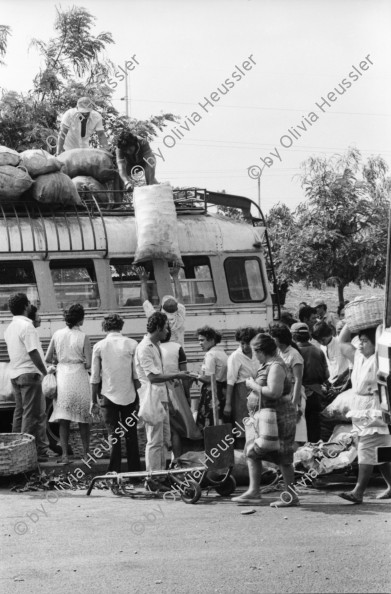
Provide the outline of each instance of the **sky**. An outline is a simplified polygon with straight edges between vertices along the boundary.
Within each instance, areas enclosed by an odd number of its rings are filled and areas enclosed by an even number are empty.
[[[157,181],[169,181],[176,186],[196,187],[236,194],[258,201],[258,174],[260,178],[261,207],[264,212],[280,202],[294,208],[305,199],[299,178],[301,163],[310,157],[342,154],[351,146],[358,148],[364,157],[380,154],[391,167],[390,115],[391,55],[391,2],[384,0],[109,0],[62,0],[60,7],[83,6],[96,17],[94,35],[106,30],[112,33],[116,45],[109,45],[106,54],[118,67],[135,56],[139,64],[129,74],[131,116],[142,119],[166,111],[182,117],[181,126],[170,124],[151,145],[157,154]],[[0,0],[0,24],[9,25],[12,31],[4,66],[0,66],[0,88],[25,92],[32,87],[32,80],[42,63],[37,51],[29,46],[33,37],[47,41],[54,33],[55,7],[61,3],[51,0]],[[125,113],[124,84],[120,82],[112,99],[118,111]],[[334,90],[343,80],[347,82],[340,96]],[[228,78],[231,82],[226,93],[222,85]],[[323,101],[331,91],[335,100]],[[348,74],[356,72],[353,67],[359,70],[355,80]]]

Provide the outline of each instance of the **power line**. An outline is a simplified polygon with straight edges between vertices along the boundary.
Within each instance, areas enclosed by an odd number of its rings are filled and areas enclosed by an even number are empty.
[[[301,112],[302,114],[308,112],[308,107],[300,109],[288,108],[265,107],[232,105],[221,104],[221,107],[225,108],[236,109],[258,110],[265,111],[273,111],[296,112]],[[132,99],[132,102],[147,103],[151,103],[183,105],[192,105],[195,109],[199,105],[192,102],[184,102],[163,100]],[[331,110],[328,114],[347,115],[379,116],[380,117],[391,117],[391,114],[360,112],[347,112]],[[121,99],[111,99],[114,101],[121,101]]]

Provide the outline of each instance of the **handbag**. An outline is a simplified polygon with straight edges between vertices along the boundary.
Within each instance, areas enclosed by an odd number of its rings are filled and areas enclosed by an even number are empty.
[[[271,408],[262,408],[255,413],[254,417],[256,421],[258,437],[255,439],[254,446],[255,452],[259,455],[279,451],[280,447],[280,443],[278,431],[277,416],[276,410]]]
[[[143,384],[139,390],[140,402],[139,416],[146,424],[155,425],[163,421],[165,417],[166,412],[160,399],[160,393],[161,387],[151,384],[149,381],[148,384]]]
[[[43,378],[42,383],[42,392],[45,398],[52,399],[56,398],[57,394],[57,383],[56,378],[54,373],[49,373]]]

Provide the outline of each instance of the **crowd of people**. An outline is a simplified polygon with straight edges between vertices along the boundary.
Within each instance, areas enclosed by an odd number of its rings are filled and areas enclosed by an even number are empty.
[[[276,506],[298,506],[299,500],[294,487],[293,451],[306,442],[316,443],[322,438],[322,409],[340,393],[350,389],[359,409],[381,409],[377,392],[376,329],[361,330],[354,341],[346,324],[338,334],[338,326],[343,319],[343,307],[339,318],[327,312],[327,306],[321,299],[312,306],[301,304],[297,319],[286,314],[267,328],[243,327],[236,331],[237,349],[229,355],[224,351],[220,330],[207,326],[198,329],[196,335],[204,355],[200,373],[188,372],[184,341],[186,314],[176,268],[172,271],[177,295],[164,296],[158,312],[148,300],[147,275],[141,266],[137,270],[141,283],[141,295],[146,318],[146,334],[140,343],[122,334],[124,319],[116,312],[105,316],[101,327],[106,336],[91,348],[90,340],[82,330],[85,312],[81,304],[74,304],[64,313],[65,327],[54,332],[45,356],[36,330],[40,323],[39,313],[23,292],[10,296],[9,306],[13,319],[5,333],[10,362],[11,378],[16,404],[12,431],[28,433],[35,437],[39,462],[48,460],[49,446],[46,436],[46,405],[42,390],[42,380],[47,374],[56,373],[57,392],[50,421],[59,423],[62,455],[59,464],[69,464],[70,423],[78,423],[85,457],[89,454],[90,425],[92,417],[101,413],[107,429],[110,448],[109,471],[121,472],[121,434],[125,436],[128,471],[139,471],[140,465],[137,425],[140,403],[149,401],[155,409],[157,422],[145,424],[146,436],[145,464],[148,471],[165,469],[169,449],[176,460],[183,453],[184,439],[202,440],[204,429],[217,423],[232,422],[236,427],[235,448],[244,450],[247,457],[250,482],[248,490],[232,500],[240,504],[259,504],[262,459],[279,465],[290,501],[277,501]],[[357,484],[352,491],[340,496],[353,503],[361,503],[374,466],[378,464],[375,447],[391,444],[388,426],[357,426],[359,474]],[[247,440],[244,419],[262,409],[272,409],[276,413],[279,449],[268,454]],[[379,465],[388,488],[380,497],[391,498],[391,463]],[[199,386],[198,409],[191,411],[190,389],[194,383]],[[148,489],[166,490],[165,479],[149,479]],[[130,428],[124,433],[120,428],[126,424]]]

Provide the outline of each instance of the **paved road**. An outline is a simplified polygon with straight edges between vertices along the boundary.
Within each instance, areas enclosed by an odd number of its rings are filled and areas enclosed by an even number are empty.
[[[6,593],[104,593],[108,592],[209,593],[268,593],[391,592],[390,556],[391,544],[391,501],[377,501],[373,498],[381,488],[373,487],[365,505],[355,506],[344,502],[333,492],[308,490],[302,496],[302,507],[280,510],[270,508],[269,503],[276,498],[271,494],[264,495],[264,505],[258,507],[253,515],[242,515],[243,508],[219,497],[212,491],[195,505],[156,499],[135,500],[117,497],[108,491],[94,490],[90,498],[82,491],[71,492],[58,498],[54,493],[31,492],[20,494],[11,493],[4,485],[0,490],[2,541],[0,591]]]

